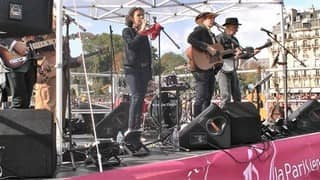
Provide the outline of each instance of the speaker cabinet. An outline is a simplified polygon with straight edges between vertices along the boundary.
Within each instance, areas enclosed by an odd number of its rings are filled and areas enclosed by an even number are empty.
[[[229,116],[229,118],[231,122],[231,144],[234,145],[244,144],[251,143],[255,143],[261,140],[261,136],[262,134],[260,116],[258,111],[254,105],[252,103],[248,102],[231,102],[231,103],[224,104],[226,105],[221,109]]]
[[[0,33],[0,37],[20,37],[26,35],[32,35],[43,34],[52,32],[52,14],[53,0],[0,0],[0,31],[5,33]]]
[[[202,112],[189,124],[179,132],[179,136],[180,144],[183,147],[191,149],[215,149],[226,148],[230,147],[231,143],[230,138],[230,120],[221,110],[216,104],[212,104]]]
[[[1,165],[2,171],[2,177],[12,176],[18,179],[28,177],[50,177],[54,174],[56,167],[56,154],[55,127],[53,124],[52,115],[49,111],[43,110],[19,109],[0,110],[0,146],[4,147]]]
[[[123,134],[128,128],[128,124],[129,106],[130,106],[129,102],[121,102],[119,106],[118,106],[110,113],[97,123],[96,126],[97,137],[102,138],[112,138],[116,139],[117,134],[120,130]]]
[[[298,108],[298,109],[288,116],[288,118],[289,122],[294,124],[296,128],[297,128],[304,131],[305,132],[312,132],[319,131],[320,129],[320,103],[316,100],[309,100]]]

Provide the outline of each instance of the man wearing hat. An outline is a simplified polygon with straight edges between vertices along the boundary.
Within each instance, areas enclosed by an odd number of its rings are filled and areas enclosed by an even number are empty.
[[[217,40],[224,48],[225,52],[232,52],[227,54],[224,53],[223,58],[223,65],[221,69],[217,75],[217,78],[219,86],[221,99],[221,108],[227,103],[231,101],[231,95],[234,102],[241,102],[241,97],[240,82],[236,71],[238,64],[238,59],[248,59],[256,54],[261,51],[255,48],[254,52],[250,56],[242,54],[241,47],[235,35],[237,33],[238,29],[241,24],[239,23],[237,18],[233,17],[229,17],[231,18],[226,18],[225,22],[223,25],[225,28],[223,32],[217,36]],[[233,51],[227,51],[231,49]]]
[[[196,96],[193,115],[195,118],[199,114],[206,108],[210,105],[213,92],[214,92],[215,76],[214,76],[216,71],[214,67],[207,70],[202,70],[198,68],[191,58],[190,60],[190,68],[194,78],[195,78],[195,85]],[[188,37],[188,43],[190,43],[192,47],[200,51],[209,53],[209,54],[213,55],[217,53],[217,51],[209,45],[217,43],[215,35],[209,30],[214,26],[215,22],[215,18],[218,14],[210,12],[202,12],[195,18],[195,22],[199,25],[194,28],[194,29]]]

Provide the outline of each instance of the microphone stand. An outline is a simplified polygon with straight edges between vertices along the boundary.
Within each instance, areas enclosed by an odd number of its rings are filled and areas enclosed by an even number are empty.
[[[161,115],[162,111],[161,98],[161,88],[162,90],[161,83],[161,33],[158,34],[158,49],[159,67],[158,82],[158,88],[159,86],[158,95],[158,106],[157,111],[158,115],[157,118],[159,125],[159,139],[153,142],[147,143],[146,146],[152,144],[159,142],[161,142],[167,138],[170,134],[162,138],[161,137],[162,130]],[[180,49],[180,47],[168,34],[164,29],[165,28],[161,27],[161,32],[163,32],[178,49]],[[157,17],[153,17],[153,20],[155,24],[157,23],[156,18]],[[179,115],[177,114],[177,126],[179,122]],[[177,113],[180,111],[177,103]],[[177,99],[177,100],[179,104],[178,96]]]
[[[112,96],[111,101],[111,110],[115,109],[114,108],[114,85],[113,81],[114,83],[113,78],[114,80],[113,75],[113,69],[115,65],[115,58],[114,51],[113,36],[113,32],[111,24],[109,27],[110,33],[110,37],[111,53],[112,60],[111,65],[111,82],[112,80],[111,93]]]
[[[306,65],[299,59],[288,49],[282,43],[277,40],[276,36],[270,33],[267,33],[267,35],[283,49],[283,62],[277,62],[278,64],[283,65],[284,77],[284,125],[287,125],[288,123],[288,96],[287,92],[288,88],[287,71],[287,55],[289,54],[304,67],[306,67]]]
[[[76,21],[76,20],[67,14],[64,14],[66,19],[65,21],[68,21],[70,23],[68,24],[73,23],[75,25],[84,32],[86,32],[86,30],[82,25],[77,22]]]
[[[66,82],[65,85],[66,85],[65,89],[67,90],[66,94],[67,96],[67,100],[68,104],[67,105],[68,112],[68,116],[69,136],[69,149],[68,149],[72,165],[72,169],[75,170],[76,168],[73,151],[74,151],[74,145],[72,139],[72,125],[71,120],[72,116],[71,109],[71,105],[70,86],[70,82],[71,82],[70,78],[69,59],[70,55],[69,38],[69,29],[71,21],[70,16],[66,15],[64,16],[66,17],[64,21],[66,24],[66,36],[64,42],[68,43],[66,44],[64,44],[63,51],[64,49],[63,61],[66,61],[62,63],[67,65],[64,68],[63,66],[63,71],[65,71],[64,75],[65,81]],[[64,97],[64,95],[66,93],[62,93]],[[62,115],[65,116],[65,114]],[[65,118],[64,116],[63,119]]]

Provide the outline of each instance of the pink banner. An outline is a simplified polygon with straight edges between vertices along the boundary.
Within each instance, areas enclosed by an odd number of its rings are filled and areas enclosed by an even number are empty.
[[[320,133],[310,134],[273,141],[247,146],[224,150],[215,151],[211,153],[180,159],[129,167],[106,171],[102,173],[97,173],[70,178],[76,180],[83,180],[90,179],[100,180],[105,179],[128,180],[132,179],[147,180],[169,180],[173,179],[178,180],[182,179],[193,180],[221,179],[232,180],[236,179],[251,180],[284,180],[299,179],[320,180]]]

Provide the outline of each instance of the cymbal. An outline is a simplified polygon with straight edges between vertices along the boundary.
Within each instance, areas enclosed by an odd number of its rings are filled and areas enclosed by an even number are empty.
[[[174,68],[176,70],[181,70],[188,69],[189,68],[189,64],[182,64],[184,65],[180,65]]]

